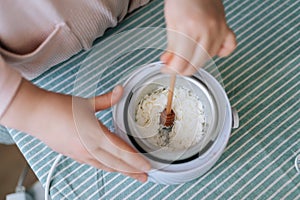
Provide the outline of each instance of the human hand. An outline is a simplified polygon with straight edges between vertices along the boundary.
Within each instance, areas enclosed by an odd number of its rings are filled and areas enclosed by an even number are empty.
[[[196,72],[196,70],[203,66],[206,61],[211,57],[217,55],[222,57],[227,56],[232,53],[236,46],[236,41],[235,36],[231,29],[227,26],[225,16],[224,9],[221,0],[165,0],[165,17],[167,28],[168,45],[165,53],[161,56],[161,60],[167,65],[162,70],[163,72],[168,73],[176,72],[182,75],[191,75]]]
[[[147,181],[147,176],[146,172],[150,169],[150,164],[130,146],[117,136],[109,131],[95,116],[95,111],[103,110],[118,102],[121,97],[124,89],[118,85],[112,92],[89,99],[54,93],[43,90],[33,85],[27,81],[23,80],[13,101],[4,115],[0,120],[1,124],[26,132],[36,137],[42,141],[55,151],[72,158],[80,163],[84,163],[109,172],[119,172],[143,182]]]

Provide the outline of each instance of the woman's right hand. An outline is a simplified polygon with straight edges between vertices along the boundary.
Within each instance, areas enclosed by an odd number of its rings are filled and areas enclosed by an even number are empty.
[[[223,57],[227,56],[232,53],[237,45],[235,35],[231,29],[227,26],[225,15],[224,8],[221,0],[165,0],[165,4],[164,11],[166,23],[168,43],[167,48],[163,55],[161,56],[161,60],[167,65],[161,70],[166,73],[173,73],[175,72],[182,75],[191,75],[197,71],[201,67],[202,67],[207,60],[216,55]]]

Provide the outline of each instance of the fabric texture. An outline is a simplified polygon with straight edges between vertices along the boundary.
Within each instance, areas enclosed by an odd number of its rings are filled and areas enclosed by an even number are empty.
[[[219,80],[222,80],[232,106],[237,109],[240,119],[240,127],[232,132],[230,139],[224,152],[213,168],[200,178],[181,185],[166,185],[151,183],[142,184],[132,179],[116,173],[109,173],[86,165],[80,164],[64,156],[56,168],[52,178],[50,192],[53,200],[72,199],[207,199],[300,199],[300,177],[293,165],[295,158],[300,152],[300,129],[299,125],[300,111],[299,75],[300,75],[299,15],[300,1],[281,1],[223,0],[229,25],[237,35],[238,47],[232,55],[226,58],[213,58],[217,68],[209,64],[204,68]],[[128,17],[117,27],[106,32],[103,37],[97,40],[90,50],[81,52],[65,62],[57,65],[32,81],[43,88],[59,92],[84,96],[91,96],[108,92],[118,83],[122,83],[131,71],[144,64],[158,61],[162,51],[166,46],[166,41],[163,35],[145,31],[135,32],[129,31],[134,28],[153,27],[165,27],[163,13],[163,1],[155,0],[143,8],[139,9]],[[40,141],[24,133],[13,130],[8,130],[41,182],[45,184],[47,175],[57,155]],[[104,124],[113,129],[112,113],[110,109],[96,114]],[[145,48],[136,49],[144,43],[156,45],[162,49]],[[123,37],[117,37],[121,32]],[[95,81],[97,87],[93,89]]]

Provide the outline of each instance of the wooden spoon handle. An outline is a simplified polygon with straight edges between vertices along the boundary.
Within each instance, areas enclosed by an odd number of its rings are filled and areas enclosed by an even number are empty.
[[[176,78],[176,74],[175,73],[171,75],[170,84],[169,90],[168,93],[168,99],[166,108],[166,112],[167,116],[169,114],[171,114],[172,103],[174,90]]]

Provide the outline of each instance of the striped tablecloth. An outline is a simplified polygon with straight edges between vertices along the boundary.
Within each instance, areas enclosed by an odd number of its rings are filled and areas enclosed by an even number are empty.
[[[299,85],[300,65],[300,0],[224,0],[228,23],[237,35],[238,46],[235,52],[228,58],[218,58],[214,59],[223,80],[224,86],[232,104],[238,111],[240,118],[240,127],[232,132],[227,148],[220,159],[210,171],[200,178],[182,185],[163,185],[151,183],[142,184],[132,179],[116,173],[108,173],[76,162],[66,157],[60,161],[53,176],[51,186],[51,195],[53,199],[206,199],[300,199],[300,176],[294,168],[294,159],[300,152],[300,102]],[[129,72],[133,69],[147,63],[157,61],[162,51],[149,48],[139,49],[119,55],[120,50],[137,44],[138,40],[142,39],[163,48],[165,47],[165,38],[160,35],[150,34],[145,32],[126,34],[126,40],[118,40],[117,36],[111,43],[106,42],[117,33],[134,28],[149,27],[164,27],[163,8],[163,1],[155,0],[148,5],[132,14],[116,28],[108,30],[104,37],[97,40],[90,51],[81,52],[67,61],[56,66],[33,81],[41,87],[57,92],[87,96],[107,92]],[[45,184],[47,174],[57,154],[35,138],[14,130],[8,130],[42,183]],[[112,117],[111,110],[96,114],[107,126],[112,128]],[[82,90],[78,93],[74,92],[74,84],[78,79],[77,74],[86,67],[86,72],[81,83]],[[93,92],[90,87],[101,71],[101,78],[97,80],[97,89]]]

